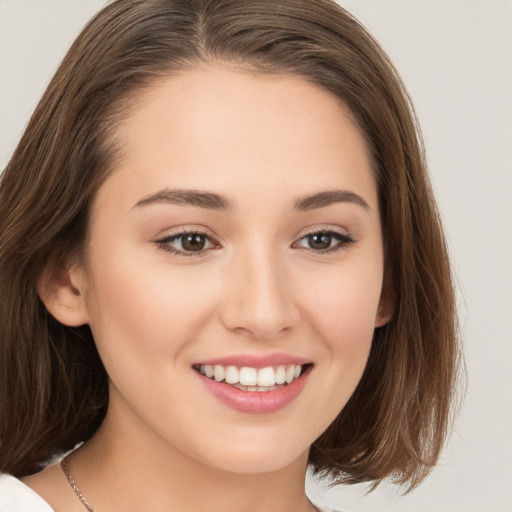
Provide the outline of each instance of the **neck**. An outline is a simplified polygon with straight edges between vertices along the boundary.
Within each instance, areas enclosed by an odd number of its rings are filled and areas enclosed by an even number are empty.
[[[72,457],[71,470],[78,485],[92,506],[102,512],[121,510],[128,512],[143,510],[175,510],[195,512],[264,512],[311,511],[315,510],[305,495],[304,485],[308,454],[304,453],[290,464],[277,470],[255,474],[242,474],[216,468],[180,451],[161,440],[139,435],[135,428],[120,429],[108,415],[98,433]]]

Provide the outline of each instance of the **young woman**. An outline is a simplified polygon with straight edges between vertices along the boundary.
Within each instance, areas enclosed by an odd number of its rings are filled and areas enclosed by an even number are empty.
[[[115,0],[96,16],[76,40],[43,97],[0,181],[0,472],[0,511],[144,511],[319,511],[303,492],[306,466],[337,483],[380,482],[386,477],[411,488],[418,485],[437,461],[447,431],[458,356],[453,291],[443,235],[425,169],[421,141],[410,102],[394,70],[379,46],[349,14],[327,0]]]

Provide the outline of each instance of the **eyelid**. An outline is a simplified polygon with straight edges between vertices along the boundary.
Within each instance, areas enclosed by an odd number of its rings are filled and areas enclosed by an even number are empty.
[[[190,223],[192,224],[183,224],[165,228],[160,230],[157,234],[153,236],[153,240],[156,241],[163,239],[177,236],[181,234],[203,234],[212,238],[216,238],[216,235],[209,228],[204,225]]]
[[[298,235],[295,238],[295,240],[300,240],[307,236],[319,233],[328,233],[335,234],[341,237],[355,238],[354,237],[353,233],[347,229],[340,226],[326,225],[312,225],[314,226],[309,226],[300,231]]]

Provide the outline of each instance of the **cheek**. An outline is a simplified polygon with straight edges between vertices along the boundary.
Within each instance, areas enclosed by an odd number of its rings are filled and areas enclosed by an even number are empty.
[[[366,366],[372,343],[376,317],[380,296],[382,272],[378,261],[372,265],[353,265],[318,268],[315,274],[315,285],[302,286],[295,291],[300,299],[302,324],[306,331],[303,335],[310,341],[310,347],[315,358],[314,378],[308,391],[308,400],[310,404],[305,412],[304,429],[308,425],[310,438],[314,439],[320,435],[338,415],[348,402],[359,382]],[[313,423],[307,418],[316,418]]]
[[[372,333],[374,328],[380,299],[382,278],[382,270],[377,266],[367,268],[353,268],[332,272],[325,276],[322,283],[317,281],[317,285],[303,290],[304,302],[307,306],[304,314],[310,316],[311,321],[324,336],[330,340],[344,339],[348,343],[354,342],[357,346],[359,338]]]
[[[175,354],[193,338],[201,328],[206,312],[212,310],[216,285],[212,280],[199,282],[198,277],[186,272],[173,270],[171,266],[167,267],[146,262],[142,265],[128,259],[99,254],[97,261],[103,262],[93,269],[95,281],[87,301],[91,315],[90,325],[99,350],[106,366],[123,351],[127,358],[132,353],[134,362],[144,360],[159,366],[170,354]]]
[[[371,265],[352,266],[346,269],[341,268],[324,276],[318,275],[317,286],[302,290],[305,305],[302,315],[312,330],[311,334],[323,347],[333,379],[347,383],[348,387],[356,385],[365,367],[371,346],[380,299],[382,278],[382,269],[378,263]]]

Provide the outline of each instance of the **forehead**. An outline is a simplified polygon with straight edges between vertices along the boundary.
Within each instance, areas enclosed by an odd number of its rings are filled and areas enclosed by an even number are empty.
[[[272,195],[275,191],[293,191],[297,195],[309,194],[313,189],[349,187],[364,188],[370,196],[369,202],[376,201],[371,161],[364,137],[354,121],[348,108],[339,98],[298,76],[286,74],[262,74],[236,68],[205,66],[158,79],[137,98],[130,114],[118,128],[116,134],[121,156],[117,171],[107,181],[117,182],[113,187],[129,184],[138,195],[149,194],[162,187],[197,188],[212,190],[219,188],[229,196],[244,190],[259,191]]]

